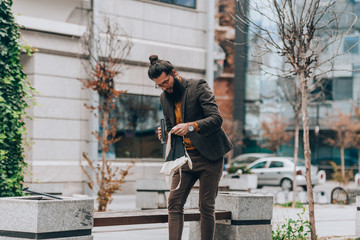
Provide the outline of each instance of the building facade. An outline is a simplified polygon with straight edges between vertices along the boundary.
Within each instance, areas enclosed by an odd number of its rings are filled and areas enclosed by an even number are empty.
[[[82,154],[89,152],[89,120],[90,112],[83,105],[89,102],[89,92],[83,86],[81,81],[89,77],[83,63],[86,58],[80,39],[88,29],[91,10],[91,0],[66,0],[62,1],[52,0],[16,0],[13,5],[13,11],[17,21],[22,27],[22,40],[38,50],[33,57],[23,56],[22,62],[29,79],[37,91],[35,96],[37,104],[28,111],[33,120],[27,120],[28,136],[33,143],[27,153],[26,161],[29,165],[26,183],[34,190],[68,195],[86,192],[85,177],[79,166],[79,161],[83,160]],[[117,123],[118,135],[122,139],[111,148],[107,158],[113,159],[113,166],[125,166],[133,159],[135,163],[124,187],[124,192],[134,192],[135,178],[159,177],[159,167],[161,166],[163,150],[155,135],[155,130],[159,124],[162,113],[158,95],[162,92],[155,89],[152,81],[147,77],[148,57],[155,53],[161,58],[171,61],[181,76],[204,78],[206,70],[207,17],[207,0],[171,0],[166,1],[148,0],[102,0],[99,5],[99,16],[96,22],[100,33],[103,28],[105,17],[118,24],[129,37],[133,45],[130,55],[126,60],[126,69],[116,80],[116,89],[128,91],[126,95],[116,101],[120,115]]]

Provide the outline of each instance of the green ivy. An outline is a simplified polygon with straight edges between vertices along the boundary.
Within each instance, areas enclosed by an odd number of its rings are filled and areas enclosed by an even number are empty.
[[[14,20],[13,14],[11,10],[12,4],[12,0],[0,0],[0,117],[1,121],[0,126],[0,197],[18,196],[23,195],[22,188],[24,177],[24,172],[26,165],[24,158],[24,149],[23,144],[26,131],[24,118],[26,114],[25,110],[28,106],[27,99],[32,99],[31,92],[33,90],[23,71],[23,67],[20,61],[21,52],[24,51],[31,55],[31,48],[20,43],[20,27]]]

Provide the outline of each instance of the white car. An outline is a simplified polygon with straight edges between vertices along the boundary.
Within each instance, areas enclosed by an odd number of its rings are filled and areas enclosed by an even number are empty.
[[[284,190],[292,190],[293,178],[294,164],[293,157],[264,157],[266,158],[261,158],[248,165],[247,166],[252,172],[258,176],[258,187],[267,186],[280,186]],[[298,159],[296,177],[296,182],[297,186],[302,186],[306,191],[305,163],[303,159]],[[319,184],[318,167],[311,165],[311,175],[312,185]]]

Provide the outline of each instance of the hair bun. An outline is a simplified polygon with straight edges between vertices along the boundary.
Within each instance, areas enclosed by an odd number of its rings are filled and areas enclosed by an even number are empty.
[[[149,58],[151,65],[155,64],[158,60],[159,62],[158,56],[156,55],[151,55]]]

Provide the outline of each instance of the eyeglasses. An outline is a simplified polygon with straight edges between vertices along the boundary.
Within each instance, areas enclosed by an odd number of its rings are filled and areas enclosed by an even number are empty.
[[[164,80],[161,84],[155,84],[155,88],[157,89],[161,89],[160,88],[162,89],[168,85],[169,84],[170,76],[168,76],[168,78]]]

